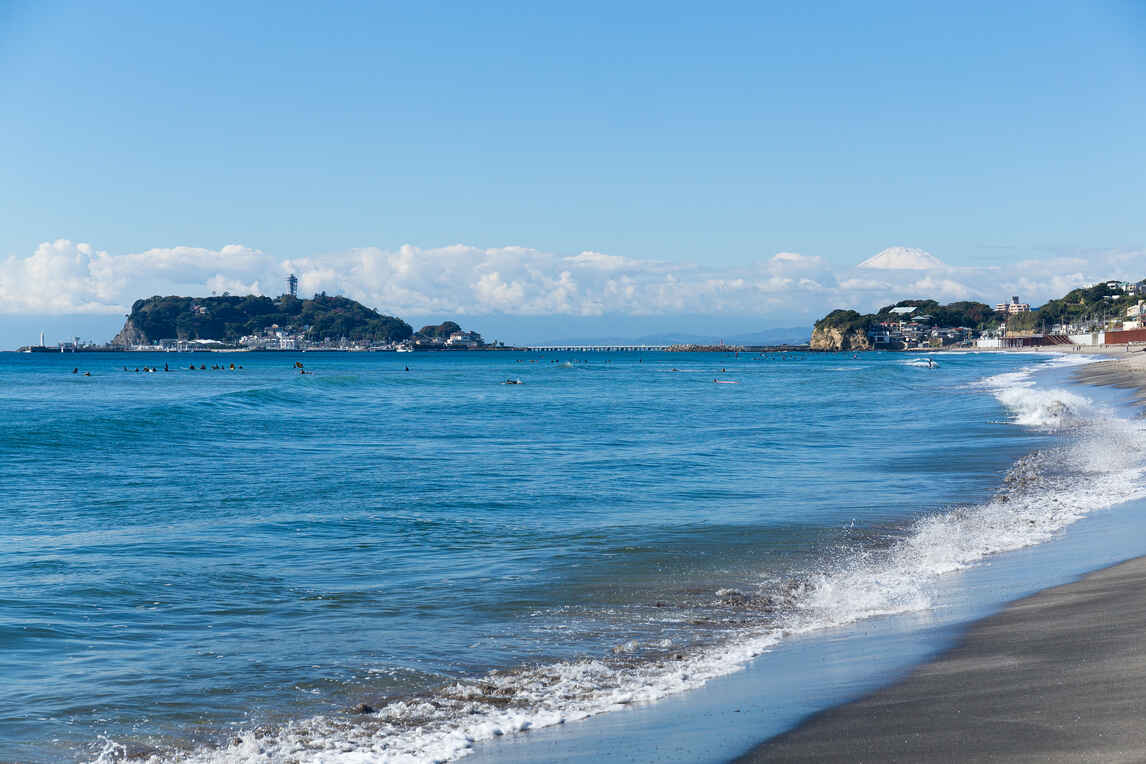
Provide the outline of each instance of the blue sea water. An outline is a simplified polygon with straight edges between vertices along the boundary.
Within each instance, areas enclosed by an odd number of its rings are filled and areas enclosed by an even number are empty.
[[[1048,541],[1085,515],[1139,494],[1138,424],[1101,402],[1039,378],[1072,360],[998,354],[943,355],[935,369],[905,354],[494,353],[385,354],[0,354],[0,674],[7,702],[0,709],[0,761],[103,761],[125,756],[161,761],[361,761],[450,759],[496,737],[592,716],[695,689],[796,636],[934,606],[944,578],[1004,552]]]

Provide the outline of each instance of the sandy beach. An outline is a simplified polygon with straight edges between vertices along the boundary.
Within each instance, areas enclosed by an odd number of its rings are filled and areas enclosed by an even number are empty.
[[[1118,352],[1110,354],[1110,359],[1083,367],[1077,372],[1077,378],[1081,381],[1091,384],[1112,386],[1136,391],[1136,400],[1140,403],[1146,402],[1146,354],[1136,349],[1135,352]]]
[[[895,761],[1122,762],[1146,760],[1146,565],[1146,558],[1138,558],[1086,576],[1078,582],[1053,588],[1014,603],[1000,613],[974,624],[957,646],[914,671],[906,680],[859,700],[816,715],[797,728],[769,741],[738,760],[744,762],[800,761],[881,762]]]

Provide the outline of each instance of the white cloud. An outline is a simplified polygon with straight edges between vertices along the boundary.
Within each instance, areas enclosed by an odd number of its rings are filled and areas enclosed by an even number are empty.
[[[0,260],[0,314],[126,313],[133,300],[155,294],[261,293],[275,296],[284,291],[286,275],[297,273],[303,296],[320,291],[349,296],[382,311],[417,320],[420,316],[533,315],[601,316],[608,315],[719,314],[773,316],[791,322],[813,318],[839,306],[867,310],[905,298],[978,299],[992,304],[1015,293],[1035,304],[1101,278],[1142,278],[1146,273],[1129,271],[1146,265],[1144,253],[1115,252],[1017,262],[991,268],[952,268],[924,251],[891,247],[854,268],[832,268],[819,256],[783,251],[742,266],[712,265],[716,257],[685,263],[635,259],[593,251],[561,255],[524,247],[481,248],[460,244],[436,248],[405,246],[389,250],[373,247],[281,260],[257,249],[235,244],[216,250],[192,247],[155,248],[136,253],[112,254],[88,244],[62,240],[42,243],[31,255]]]
[[[822,267],[823,263],[822,258],[818,256],[809,256],[798,253],[790,252],[779,252],[771,257],[769,262],[773,267],[806,269]]]
[[[262,252],[237,245],[230,245],[217,250],[187,247],[148,250],[140,253],[113,255],[88,244],[60,239],[40,244],[32,255],[26,258],[12,257],[0,263],[0,313],[30,313],[47,314],[123,312],[135,298],[160,293],[194,292],[200,294],[206,291],[260,292],[260,277],[265,284],[279,276],[274,262]]]
[[[839,286],[842,290],[871,292],[876,291],[887,291],[896,288],[890,282],[862,277],[852,277],[843,279],[839,282]]]
[[[973,297],[975,293],[973,289],[963,284],[950,279],[927,276],[914,282],[908,286],[908,290],[916,294],[924,294],[939,299],[963,300]]]
[[[67,240],[61,239],[54,242],[43,242],[31,256],[23,259],[12,257],[0,264],[0,305],[6,313],[36,312],[47,313],[106,313],[118,310],[111,302],[117,289],[116,280],[111,271],[112,258],[107,252],[94,250],[89,244],[75,244]]]

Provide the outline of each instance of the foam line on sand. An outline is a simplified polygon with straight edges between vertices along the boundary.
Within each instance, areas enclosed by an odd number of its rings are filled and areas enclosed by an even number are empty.
[[[879,762],[946,761],[1069,762],[1146,761],[1146,557],[1140,557],[1091,574],[1074,583],[1052,588],[1015,602],[997,614],[974,624],[956,646],[920,667],[902,681],[863,698],[811,717],[798,727],[760,745],[739,760],[743,762]]]

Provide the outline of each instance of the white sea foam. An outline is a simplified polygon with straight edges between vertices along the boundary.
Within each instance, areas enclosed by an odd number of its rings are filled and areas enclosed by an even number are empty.
[[[887,547],[853,551],[788,585],[777,598],[774,582],[762,585],[760,595],[780,604],[779,616],[768,624],[736,633],[707,648],[650,660],[634,657],[640,646],[634,642],[621,645],[608,660],[580,660],[492,673],[481,679],[458,682],[424,698],[394,702],[364,717],[318,716],[273,729],[247,731],[224,747],[155,758],[151,761],[222,762],[389,762],[446,761],[464,756],[476,742],[580,719],[699,687],[709,680],[734,671],[790,635],[839,626],[875,616],[925,610],[934,606],[937,585],[943,576],[978,563],[990,555],[1044,542],[1090,512],[1144,495],[1144,427],[1070,390],[1038,388],[1032,375],[1037,369],[1076,362],[1055,360],[1017,372],[992,376],[981,383],[1007,408],[1017,425],[1067,431],[1061,446],[1021,458],[1008,473],[999,493],[984,504],[954,508],[919,519]],[[754,593],[724,588],[714,593],[718,601],[752,602]]]
[[[1061,388],[1041,388],[1035,385],[1034,372],[1065,366],[1074,366],[1094,362],[1091,357],[1062,355],[1018,371],[999,374],[986,378],[979,385],[988,389],[1012,414],[1014,424],[1043,429],[1057,430],[1072,422],[1087,419],[1112,419],[1111,413],[1096,411],[1092,402],[1083,396]]]

